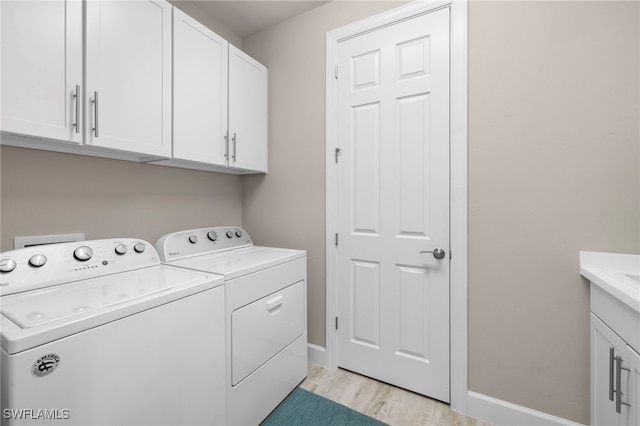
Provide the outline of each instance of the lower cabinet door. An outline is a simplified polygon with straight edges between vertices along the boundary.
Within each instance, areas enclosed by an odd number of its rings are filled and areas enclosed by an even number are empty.
[[[635,380],[629,367],[631,363],[630,350],[624,341],[596,316],[591,313],[591,424],[604,426],[613,425],[636,425],[634,410],[629,399],[634,393],[632,384]]]

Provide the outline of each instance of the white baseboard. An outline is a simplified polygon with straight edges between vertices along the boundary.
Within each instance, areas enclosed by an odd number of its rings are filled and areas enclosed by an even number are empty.
[[[326,349],[327,348],[316,345],[308,343],[308,362],[327,367],[329,366]]]
[[[511,403],[474,392],[468,391],[467,410],[466,415],[486,421],[496,425],[515,426],[536,426],[540,425],[557,426],[584,426],[578,423]]]

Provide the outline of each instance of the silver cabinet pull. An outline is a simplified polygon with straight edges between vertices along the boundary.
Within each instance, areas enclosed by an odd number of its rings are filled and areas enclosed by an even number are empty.
[[[233,153],[232,158],[234,162],[236,161],[237,145],[237,139],[235,131],[232,138],[233,144]]]
[[[616,412],[621,414],[621,406],[623,405],[631,407],[631,404],[623,402],[621,400],[623,393],[621,387],[621,370],[630,371],[630,369],[622,367],[623,359],[619,356],[615,357],[616,363],[616,384],[617,388],[615,394],[616,392]]]
[[[614,348],[610,346],[609,368],[609,399],[610,401],[614,401],[614,363],[615,365]]]
[[[436,248],[435,250],[431,251],[420,251],[420,253],[428,253],[433,254],[433,255],[436,259],[440,260],[444,258],[446,254],[445,250],[444,250],[440,248]]]
[[[94,109],[94,127],[91,129],[94,131],[94,135],[97,139],[99,136],[99,124],[98,119],[99,115],[98,106],[98,93],[96,90],[94,93],[94,97],[92,101],[92,102]]]
[[[74,100],[74,108],[75,112],[74,121],[73,125],[75,129],[75,133],[78,134],[80,133],[80,125],[79,104],[80,86],[76,84],[75,88],[75,92],[73,96]]]
[[[225,143],[225,152],[224,156],[227,161],[229,157],[229,134],[228,129],[224,137]]]

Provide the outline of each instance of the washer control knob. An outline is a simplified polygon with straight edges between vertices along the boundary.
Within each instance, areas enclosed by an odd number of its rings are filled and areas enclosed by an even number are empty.
[[[16,268],[17,264],[15,260],[9,259],[5,259],[0,261],[0,273],[7,273],[12,271]]]
[[[239,230],[236,230],[235,234],[238,238],[242,237],[243,234],[242,231],[238,229]]]
[[[81,246],[77,248],[76,248],[73,254],[76,259],[80,261],[86,261],[92,258],[93,254],[93,250],[90,247],[86,246]]]
[[[209,231],[207,234],[208,239],[212,241],[216,241],[217,239],[217,233],[214,231]]]
[[[47,260],[46,256],[39,254],[37,254],[32,256],[29,260],[29,264],[34,267],[39,267],[43,266],[46,262]]]
[[[136,243],[134,246],[134,251],[138,253],[142,253],[145,251],[146,247],[144,243]]]
[[[119,255],[124,255],[127,251],[127,246],[124,244],[118,244],[115,248],[115,253]]]
[[[193,244],[197,243],[198,239],[197,236],[193,235],[192,235],[188,237],[189,242]]]
[[[234,234],[233,235],[233,231],[228,231],[227,230],[226,235],[228,238],[232,238]]]

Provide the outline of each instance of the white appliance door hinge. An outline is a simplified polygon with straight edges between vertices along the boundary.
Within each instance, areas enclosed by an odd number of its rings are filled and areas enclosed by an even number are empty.
[[[338,244],[338,233],[335,233],[335,245],[337,248]]]
[[[335,79],[338,79],[338,65],[336,65],[335,68]]]
[[[335,329],[338,330],[338,318],[336,315],[335,320]]]
[[[341,149],[337,147],[335,149],[335,163],[338,163],[338,159],[340,154],[341,154]]]

